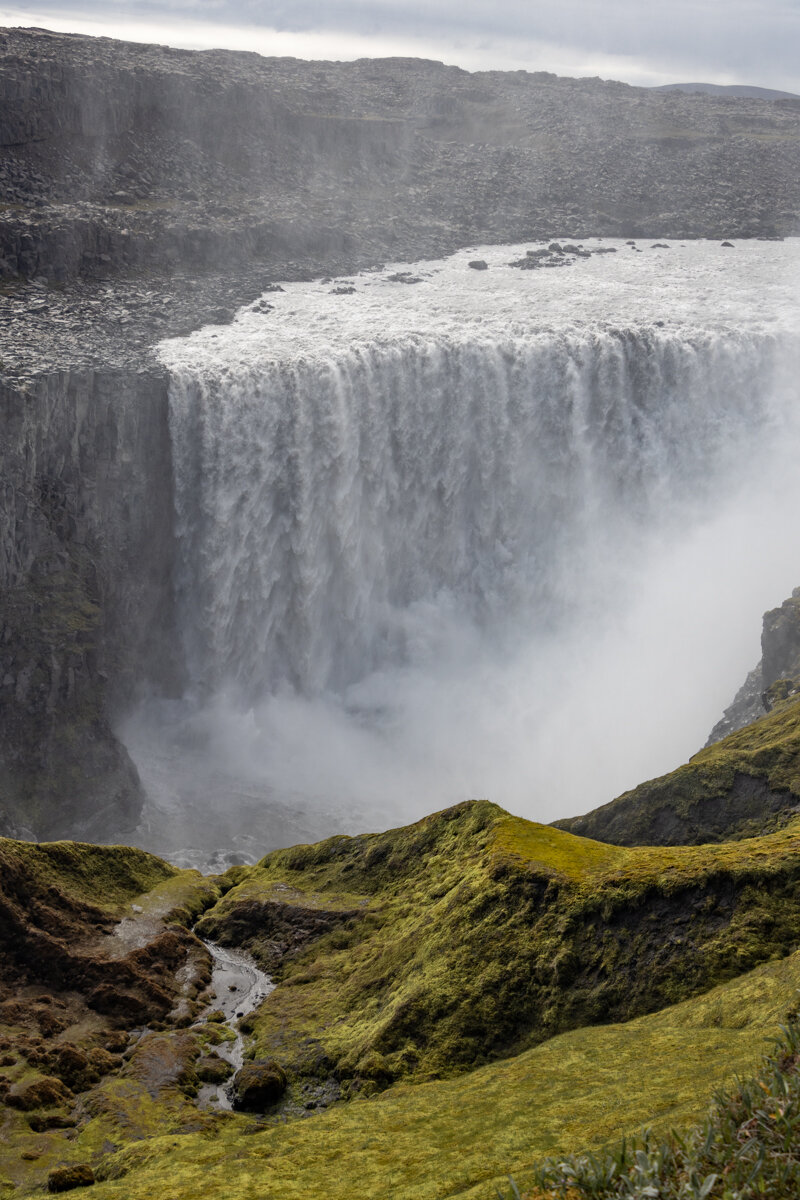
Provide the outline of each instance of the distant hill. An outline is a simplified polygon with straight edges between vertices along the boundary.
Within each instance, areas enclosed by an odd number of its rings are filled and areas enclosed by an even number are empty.
[[[743,85],[721,85],[708,83],[694,82],[692,83],[678,83],[663,85],[649,89],[655,91],[679,91],[687,93],[698,93],[709,94],[724,97],[744,97],[770,100],[785,99],[799,99],[799,94],[767,88]]]

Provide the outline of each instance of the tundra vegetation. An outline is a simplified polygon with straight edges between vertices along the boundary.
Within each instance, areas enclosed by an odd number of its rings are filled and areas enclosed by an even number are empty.
[[[23,1196],[90,1185],[103,1197],[351,1197],[491,1197],[513,1188],[530,1197],[786,1195],[786,1180],[795,1180],[796,1007],[800,968],[800,818],[791,812],[800,703],[791,698],[699,757],[712,805],[717,799],[709,781],[762,771],[786,804],[762,816],[767,832],[697,845],[613,845],[516,818],[486,800],[461,804],[403,828],[276,851],[257,864],[208,879],[130,848],[0,841],[3,975],[0,996],[0,1117],[4,1142],[0,1196]],[[251,1076],[262,1065],[281,1085],[265,1090],[255,1112],[215,1112],[197,1102],[202,1081],[221,1082],[229,1072],[216,1050],[235,1035],[214,1008],[210,956],[202,938],[250,950],[278,986],[241,1024]],[[783,1021],[787,1024],[780,1047],[754,1077],[768,1040]]]

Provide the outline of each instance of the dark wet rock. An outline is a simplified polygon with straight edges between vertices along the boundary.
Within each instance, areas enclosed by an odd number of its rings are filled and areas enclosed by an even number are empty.
[[[281,1066],[274,1060],[262,1060],[246,1063],[236,1074],[233,1081],[233,1103],[236,1110],[256,1112],[264,1111],[278,1101],[283,1095],[287,1086],[287,1077]]]
[[[574,260],[565,254],[560,249],[558,253],[551,253],[548,249],[536,251],[527,251],[525,257],[520,259],[509,262],[508,266],[525,271],[543,268],[557,268],[571,266]],[[590,257],[586,255],[581,257]]]
[[[721,244],[722,247],[729,248],[734,248],[733,243],[732,243],[728,241],[723,241]]]
[[[49,1053],[49,1069],[73,1092],[83,1092],[98,1082],[102,1076],[122,1065],[121,1058],[99,1047],[84,1049],[71,1043],[62,1043]]]
[[[76,1116],[63,1114],[56,1111],[48,1111],[44,1112],[35,1112],[28,1115],[27,1120],[30,1129],[38,1133],[59,1129],[74,1129],[78,1124]]]
[[[47,1183],[48,1191],[52,1193],[59,1193],[95,1184],[95,1177],[92,1168],[87,1164],[75,1164],[56,1168],[49,1173]]]
[[[474,270],[480,271],[484,271],[488,269],[488,265],[485,260],[472,260],[468,262],[468,267]]]
[[[268,900],[243,900],[229,905],[221,904],[210,914],[200,920],[195,928],[200,937],[247,950],[268,970],[300,953],[308,944],[346,922],[360,919],[362,914],[353,910],[330,910]],[[211,1014],[206,1020],[220,1019]]]
[[[331,289],[331,294],[338,295],[354,294],[357,290],[353,285],[344,285],[342,286],[338,286]]]

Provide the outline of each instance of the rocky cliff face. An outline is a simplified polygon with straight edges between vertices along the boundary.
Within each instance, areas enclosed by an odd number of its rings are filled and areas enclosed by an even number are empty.
[[[498,241],[546,235],[739,236],[787,234],[797,230],[800,112],[795,102],[658,92],[595,79],[561,79],[543,72],[467,72],[441,63],[403,59],[349,63],[304,62],[219,51],[201,53],[28,30],[0,33],[0,175],[6,206],[0,226],[0,276],[47,274],[50,278],[191,265],[194,269],[320,257],[367,261],[383,256],[432,255],[473,240]]]
[[[706,745],[709,746],[760,717],[773,708],[776,702],[786,699],[800,691],[800,587],[782,605],[764,614],[762,632],[762,659],[749,674],[734,699],[710,734]]]
[[[165,381],[154,373],[89,372],[41,376],[26,390],[1,389],[3,502],[0,517],[0,827],[29,835],[118,837],[135,827],[142,792],[134,766],[110,730],[109,719],[149,679],[169,688],[174,671],[170,649],[172,542],[172,507]]]

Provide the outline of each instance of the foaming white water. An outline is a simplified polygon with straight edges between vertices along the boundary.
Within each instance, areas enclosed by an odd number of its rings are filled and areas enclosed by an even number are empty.
[[[177,594],[191,689],[167,722],[140,713],[126,734],[144,776],[156,792],[180,773],[164,744],[191,739],[198,773],[229,798],[230,827],[235,830],[242,787],[248,794],[248,819],[259,824],[257,795],[267,796],[262,838],[269,844],[270,804],[282,803],[315,834],[409,818],[470,795],[484,795],[539,820],[581,811],[678,762],[697,746],[757,655],[759,613],[797,583],[795,386],[797,331],[792,276],[799,250],[787,243],[725,249],[705,244],[635,255],[627,246],[560,270],[523,272],[505,265],[525,248],[486,248],[413,269],[419,284],[391,282],[393,271],[354,279],[352,293],[332,293],[331,283],[295,284],[239,315],[231,328],[207,330],[161,347],[172,374],[171,413],[180,558]],[[202,784],[194,783],[177,804],[203,810]],[[480,254],[490,270],[470,271],[465,262]]]

